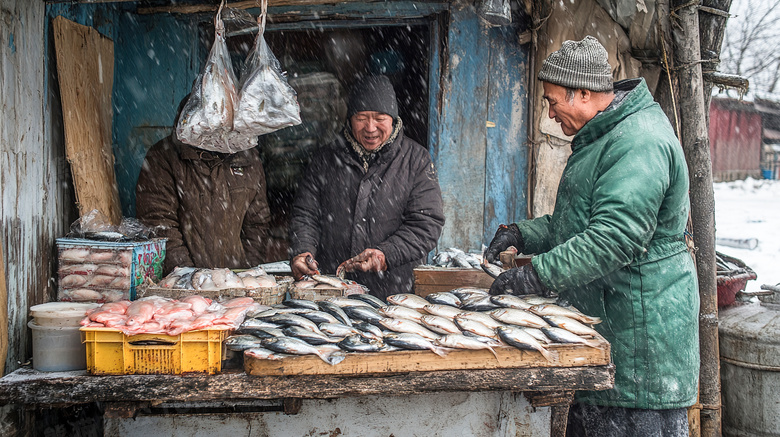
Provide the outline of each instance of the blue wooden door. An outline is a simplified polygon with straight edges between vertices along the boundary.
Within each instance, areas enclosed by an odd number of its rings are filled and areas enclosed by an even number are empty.
[[[438,54],[435,65],[441,65],[439,74],[432,69],[431,89],[438,83],[439,93],[431,92],[431,151],[438,171],[444,199],[446,222],[439,244],[439,250],[456,247],[466,250],[481,250],[481,245],[489,243],[498,225],[525,219],[527,207],[527,174],[528,74],[529,45],[518,45],[517,29],[513,26],[490,28],[481,22],[471,6],[460,10],[452,10],[445,49]]]

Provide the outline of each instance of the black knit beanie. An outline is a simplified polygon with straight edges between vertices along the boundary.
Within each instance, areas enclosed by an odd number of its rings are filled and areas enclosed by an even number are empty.
[[[398,118],[398,109],[396,95],[392,85],[388,77],[383,75],[365,77],[359,81],[352,87],[349,98],[347,118],[351,118],[355,114],[362,111],[372,111],[384,113],[389,115],[394,119]]]

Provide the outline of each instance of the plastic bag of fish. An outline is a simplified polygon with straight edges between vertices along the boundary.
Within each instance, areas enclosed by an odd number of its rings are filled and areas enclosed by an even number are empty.
[[[265,24],[267,2],[263,2],[263,9],[258,18],[258,33],[252,50],[249,54],[242,70],[240,85],[241,89],[237,107],[234,116],[234,131],[240,136],[253,139],[256,145],[258,136],[301,123],[300,111],[295,91],[288,83],[280,64],[267,45],[263,36]]]
[[[453,267],[468,268],[481,269],[482,257],[479,255],[469,253],[457,248],[448,248],[448,250],[438,252],[433,258],[432,265],[440,267]]]
[[[182,289],[201,291],[211,291],[229,289],[255,289],[273,287],[279,285],[275,277],[266,273],[262,268],[257,267],[236,273],[227,268],[203,269],[191,267],[176,267],[171,273],[160,281],[157,286],[161,288]]]
[[[248,57],[240,83],[237,81],[225,40],[225,26],[222,19],[223,1],[215,18],[215,40],[202,73],[195,79],[190,96],[179,117],[176,127],[177,138],[181,141],[199,148],[224,153],[234,153],[257,146],[257,137],[285,127],[300,124],[301,120],[295,91],[290,87],[281,71],[280,65],[267,46],[262,36],[265,22],[265,1],[262,14],[258,19],[259,32],[254,48]]]
[[[232,153],[250,148],[240,144],[231,144],[230,133],[233,128],[234,109],[238,99],[236,88],[236,79],[225,39],[225,27],[221,17],[223,6],[222,3],[215,17],[215,39],[202,72],[194,82],[190,96],[179,116],[176,127],[176,135],[180,141],[202,149],[226,153]]]
[[[603,345],[598,333],[591,325],[600,323],[599,319],[588,316],[554,298],[535,296],[490,295],[486,289],[460,288],[448,292],[432,293],[424,298],[413,294],[390,295],[385,302],[369,294],[358,294],[315,301],[300,299],[288,299],[266,311],[247,314],[247,318],[234,335],[226,339],[226,347],[231,350],[243,352],[245,356],[257,359],[279,360],[296,355],[315,355],[332,366],[344,360],[346,353],[383,352],[402,350],[427,350],[444,357],[453,349],[488,350],[498,358],[496,348],[502,347],[536,351],[552,363],[558,359],[557,352],[550,348],[551,344],[567,343],[599,348]]]

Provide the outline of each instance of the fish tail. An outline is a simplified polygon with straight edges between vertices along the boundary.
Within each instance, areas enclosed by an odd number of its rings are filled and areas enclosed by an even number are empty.
[[[583,317],[582,317],[584,322],[589,324],[592,325],[601,323],[602,321],[599,317],[585,316]]]
[[[338,351],[335,351],[325,356],[320,356],[325,362],[331,365],[335,365],[341,362],[346,358],[346,354],[342,352]]]
[[[497,361],[499,358],[496,352],[493,348],[492,346],[487,345],[487,347],[495,357]]]
[[[559,357],[559,353],[551,351],[540,345],[537,349],[543,356],[548,362],[552,362],[556,361]]]
[[[434,347],[430,350],[438,355],[442,357],[446,356],[451,350],[452,349],[438,346],[432,346]]]

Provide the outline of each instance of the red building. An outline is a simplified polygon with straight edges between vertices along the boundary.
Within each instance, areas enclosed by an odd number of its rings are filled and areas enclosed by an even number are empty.
[[[761,167],[762,149],[762,118],[754,103],[740,100],[715,97],[711,100],[709,132],[713,177],[714,181],[727,181],[743,179],[747,177],[752,177],[758,179],[762,177]]]

